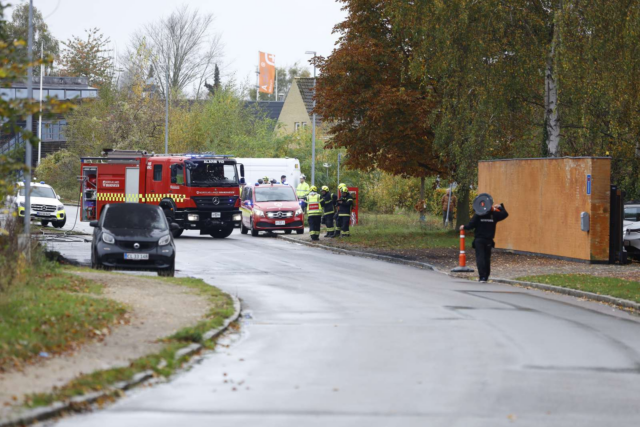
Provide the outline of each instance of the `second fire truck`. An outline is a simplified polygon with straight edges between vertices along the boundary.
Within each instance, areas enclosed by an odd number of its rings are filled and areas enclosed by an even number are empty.
[[[91,221],[99,219],[103,207],[108,204],[117,203],[143,203],[159,205],[163,210],[170,223],[177,223],[181,229],[173,232],[175,237],[180,236],[184,230],[199,230],[201,235],[208,234],[216,238],[227,238],[234,229],[240,227],[241,218],[239,193],[241,180],[244,175],[243,165],[239,165],[232,157],[209,154],[156,155],[141,151],[117,150],[105,150],[103,157],[92,157],[82,158],[81,173],[82,185],[81,204],[82,208],[81,221]]]

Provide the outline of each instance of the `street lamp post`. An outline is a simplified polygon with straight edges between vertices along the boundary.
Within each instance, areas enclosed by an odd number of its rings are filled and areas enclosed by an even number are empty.
[[[26,153],[25,157],[26,169],[24,187],[25,191],[24,230],[26,245],[26,252],[29,256],[30,220],[30,216],[31,204],[30,195],[32,163],[32,147],[29,136],[25,142]],[[33,69],[32,65],[33,25],[33,0],[30,0],[29,6],[28,27],[28,38],[27,55],[29,64],[27,78],[27,99],[32,101],[33,95]],[[26,128],[29,132],[33,132],[32,117],[32,113],[26,116]]]
[[[316,92],[316,66],[314,61],[313,75],[314,81],[313,89],[314,95],[313,105],[312,126],[312,162],[311,185],[315,185],[315,151],[316,129],[316,110],[315,112],[316,102],[315,98]],[[311,54],[315,60],[317,54],[316,51],[306,51],[305,54]]]

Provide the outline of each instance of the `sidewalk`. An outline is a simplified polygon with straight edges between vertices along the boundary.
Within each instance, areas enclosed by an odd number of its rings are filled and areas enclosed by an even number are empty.
[[[589,274],[595,276],[620,278],[621,279],[640,281],[640,263],[636,262],[625,265],[591,264],[555,259],[541,256],[516,254],[498,250],[493,253],[491,276],[512,279],[527,276],[557,274]],[[412,261],[417,261],[433,265],[442,270],[449,271],[458,265],[459,253],[459,248],[439,248],[415,250],[383,250],[351,244],[347,238],[334,239],[324,238],[324,230],[322,230],[320,244],[336,248],[357,250],[363,252],[389,256]],[[467,244],[467,265],[475,269],[475,254],[470,240]],[[297,239],[311,242],[309,234],[286,236]],[[470,277],[476,274],[469,274]]]

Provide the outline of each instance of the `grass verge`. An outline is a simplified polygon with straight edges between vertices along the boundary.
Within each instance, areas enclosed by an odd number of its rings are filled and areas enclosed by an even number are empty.
[[[10,369],[18,369],[38,358],[61,353],[102,335],[104,330],[117,323],[124,322],[126,307],[114,301],[93,297],[102,293],[102,285],[64,272],[52,265],[52,270],[48,273],[29,275],[16,278],[15,284],[0,294],[0,372]]]
[[[92,392],[101,391],[118,382],[131,380],[136,373],[152,369],[157,376],[167,377],[173,374],[189,357],[174,358],[176,351],[193,343],[198,343],[209,349],[215,348],[215,341],[203,341],[203,336],[207,331],[221,327],[225,319],[231,316],[234,312],[233,300],[225,293],[199,279],[187,278],[164,278],[148,277],[149,280],[158,280],[181,286],[189,287],[209,300],[210,308],[205,319],[193,326],[185,328],[162,340],[164,347],[160,352],[142,357],[132,362],[129,366],[98,371],[80,376],[69,383],[49,393],[41,393],[29,395],[25,400],[28,407],[46,406],[58,401],[63,401]],[[78,270],[91,271],[83,268],[70,268],[70,270]]]
[[[640,303],[640,281],[632,281],[623,279],[607,277],[602,277],[585,274],[556,274],[552,275],[546,275],[526,276],[518,278],[517,280],[553,285],[568,288],[575,289],[632,301]]]
[[[352,236],[348,239],[341,239],[340,244],[371,248],[391,250],[413,250],[439,248],[453,248],[459,246],[459,234],[457,230],[442,228],[441,219],[432,216],[427,216],[424,221],[420,221],[418,214],[379,214],[363,213],[360,217],[360,224],[350,229]]]

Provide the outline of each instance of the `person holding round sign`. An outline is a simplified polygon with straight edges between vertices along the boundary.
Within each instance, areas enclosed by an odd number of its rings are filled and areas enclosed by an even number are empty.
[[[460,227],[460,230],[467,229],[475,229],[475,237],[472,246],[475,250],[476,256],[476,261],[480,282],[487,282],[489,278],[491,270],[491,252],[495,244],[494,240],[497,223],[507,218],[508,214],[503,204],[494,204],[492,197],[486,193],[482,193],[475,198],[473,203],[474,215],[468,224]]]

